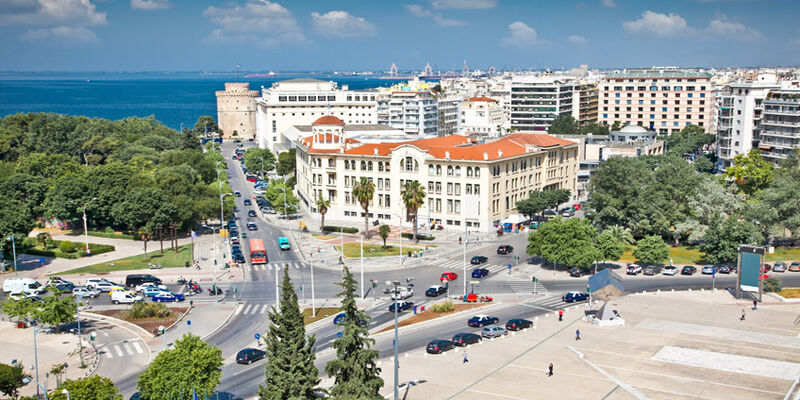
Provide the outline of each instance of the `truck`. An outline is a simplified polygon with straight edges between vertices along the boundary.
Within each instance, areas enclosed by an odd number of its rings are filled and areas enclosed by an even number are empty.
[[[24,291],[37,294],[42,294],[46,292],[46,288],[34,279],[30,278],[12,278],[4,281],[3,288],[4,293],[20,293]]]

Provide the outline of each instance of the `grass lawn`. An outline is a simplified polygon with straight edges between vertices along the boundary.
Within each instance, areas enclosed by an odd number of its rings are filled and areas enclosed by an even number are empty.
[[[337,307],[325,307],[321,308],[315,308],[316,315],[312,316],[311,313],[311,308],[303,309],[304,319],[304,324],[307,325],[318,320],[337,314],[341,309]]]
[[[313,237],[319,240],[329,240],[337,237],[337,236],[325,234],[312,234]]]
[[[167,268],[184,267],[186,262],[191,262],[192,243],[178,247],[178,252],[164,250],[166,251],[162,254],[157,250],[146,254],[129,257],[98,264],[91,265],[70,270],[59,274],[60,275],[91,273],[104,273],[118,271],[148,269],[148,263],[156,264],[160,262],[163,268]]]
[[[766,262],[785,261],[793,261],[800,260],[800,248],[796,248],[776,247],[774,254],[767,253],[765,257]]]
[[[789,289],[784,289],[777,293],[779,295],[785,298],[800,298],[800,288],[787,288]]]
[[[401,254],[399,245],[388,245],[384,248],[382,244],[370,244],[364,243],[364,257],[373,257],[396,256]],[[344,243],[345,252],[345,256],[351,258],[356,258],[360,257],[361,245],[357,242]],[[402,248],[404,254],[413,249],[425,249],[426,245],[404,245]],[[428,248],[433,248],[437,246],[427,245]],[[335,247],[340,250],[340,245]]]
[[[685,264],[702,264],[703,254],[695,247],[674,247],[670,246],[670,254],[669,258],[672,259],[673,263],[678,265]],[[626,246],[626,250],[619,262],[632,263],[636,261],[636,260],[632,253],[635,246]],[[668,259],[665,263],[666,264],[670,263]]]

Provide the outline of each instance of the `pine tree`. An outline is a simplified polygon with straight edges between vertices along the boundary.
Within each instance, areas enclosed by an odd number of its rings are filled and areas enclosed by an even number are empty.
[[[341,337],[336,339],[332,345],[337,354],[337,358],[328,362],[325,369],[328,375],[335,378],[335,385],[329,390],[333,399],[382,399],[379,392],[383,384],[383,379],[379,376],[381,369],[376,366],[375,360],[378,356],[378,351],[370,348],[374,341],[370,338],[367,328],[369,317],[365,312],[358,309],[355,300],[356,282],[348,268],[344,265],[343,280],[339,285],[343,288],[339,295],[342,299],[342,309],[345,315],[343,324],[344,331]]]
[[[319,382],[317,369],[315,365],[315,336],[306,336],[303,315],[299,309],[297,296],[288,274],[289,268],[284,268],[280,306],[280,310],[272,309],[269,313],[270,326],[266,336],[266,351],[267,361],[265,367],[265,384],[259,387],[259,398],[263,400],[301,400],[314,398],[317,386]]]

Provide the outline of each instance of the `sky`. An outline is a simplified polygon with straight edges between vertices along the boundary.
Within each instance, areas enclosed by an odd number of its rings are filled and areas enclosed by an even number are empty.
[[[585,63],[594,68],[646,67],[656,65],[703,67],[800,65],[800,0],[343,0],[254,0],[232,1],[192,0],[0,0],[0,71],[232,71],[238,63],[244,71],[333,71],[388,70],[393,62],[401,70],[421,70],[428,62],[437,70],[460,70],[465,61],[472,69],[514,69],[571,68]]]

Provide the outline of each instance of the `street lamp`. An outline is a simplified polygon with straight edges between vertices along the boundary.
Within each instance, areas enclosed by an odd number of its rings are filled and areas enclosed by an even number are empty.
[[[68,390],[67,389],[63,389],[61,393],[66,395],[66,399],[69,400],[70,400],[70,394]]]
[[[83,353],[82,340],[81,331],[80,308],[83,296],[83,295],[76,296],[77,304],[76,308],[77,312],[77,321],[79,348],[79,355],[81,364],[81,368],[85,368]]]
[[[44,328],[34,328],[33,332],[34,340],[34,344],[35,366],[35,370],[36,378],[35,376],[36,386],[36,390],[37,392],[36,397],[39,398],[40,396],[40,388],[41,386],[39,382],[38,363],[38,350],[36,337],[38,332]],[[47,391],[45,388],[44,392],[44,396],[45,400],[47,400]]]
[[[279,189],[283,192],[284,196],[284,219],[288,221],[287,203],[286,196],[286,191],[284,187],[278,186]]]
[[[398,307],[399,309],[398,300],[398,287],[401,283],[398,281],[385,281],[386,285],[394,285],[393,297],[394,303],[394,399],[399,400],[399,370],[398,347],[399,346],[398,339]]]
[[[96,196],[85,203],[82,208],[82,213],[84,229],[86,248],[86,254],[87,256],[91,256],[88,239],[88,231],[87,222],[86,209],[91,202],[97,199]]]
[[[15,278],[18,278],[17,265],[17,260],[15,248],[15,241],[13,232],[10,236],[10,239],[12,243],[12,250],[13,262],[14,266]]]
[[[213,291],[215,296],[218,289],[217,282],[217,249],[218,241],[215,236],[214,243],[214,284]],[[221,213],[220,214],[220,225],[219,229],[220,233],[224,222],[222,209],[223,199],[228,196],[233,195],[230,193],[221,193],[220,196]]]

